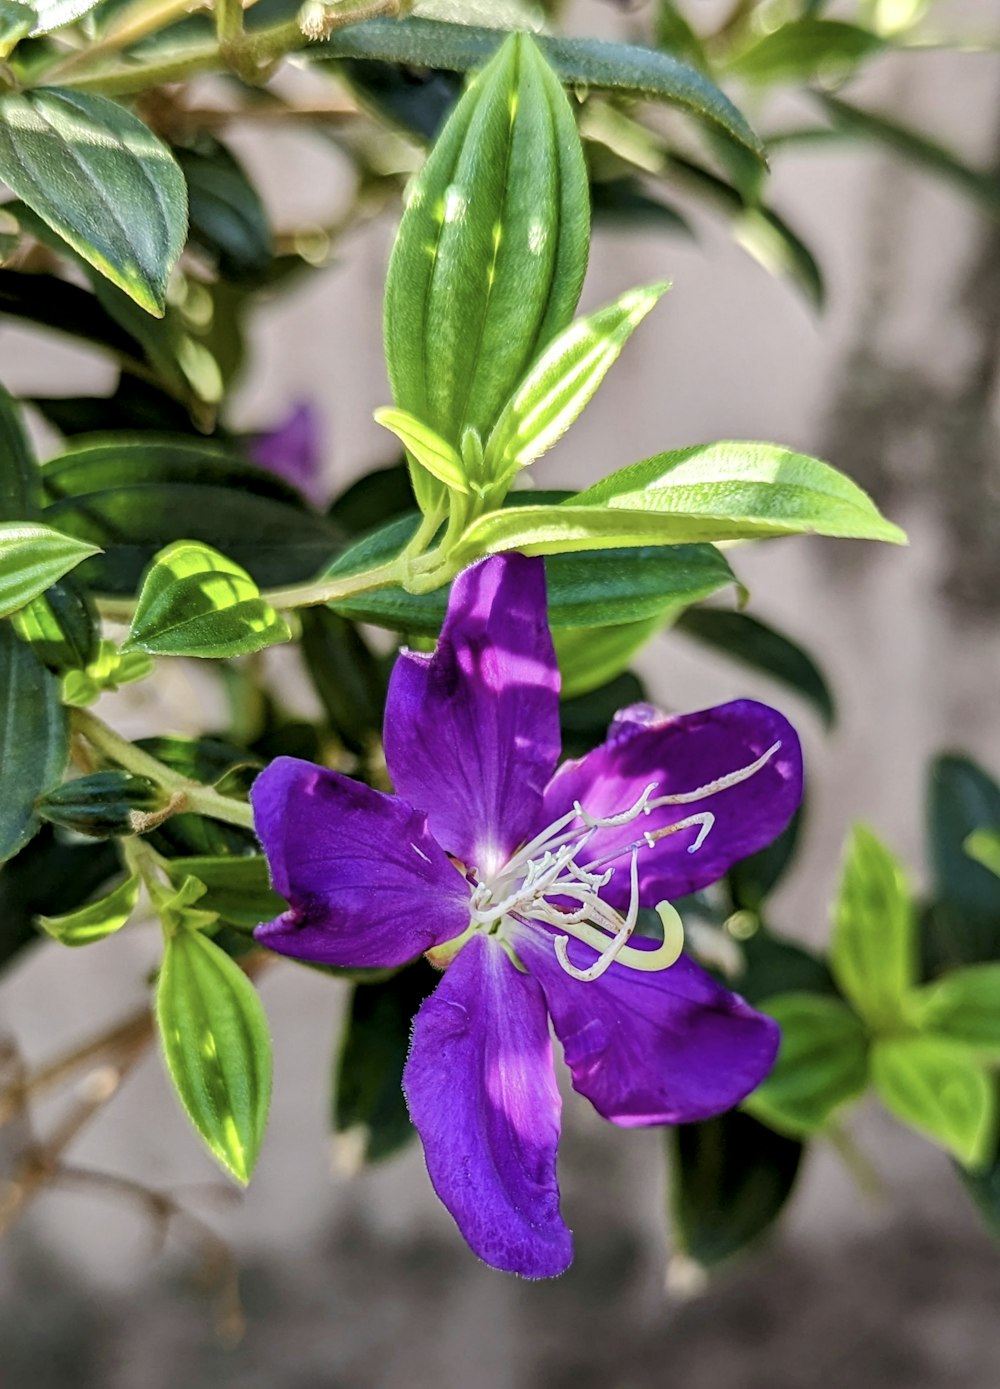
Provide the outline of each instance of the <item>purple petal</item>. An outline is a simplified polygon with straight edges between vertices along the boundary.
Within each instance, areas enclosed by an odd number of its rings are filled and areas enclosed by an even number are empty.
[[[540,982],[577,1091],[587,1097],[602,1116],[622,1126],[691,1122],[712,1117],[736,1105],[768,1075],[777,1054],[780,1033],[776,1024],[723,987],[685,956],[661,973],[640,973],[615,963],[595,982],[577,982],[557,962],[548,933],[533,927],[520,933],[515,944],[518,955]],[[583,968],[593,962],[594,953],[573,940],[568,948],[571,962]]]
[[[651,797],[690,792],[753,763],[777,742],[781,747],[764,766],[742,782],[690,803],[662,807],[619,827],[599,830],[586,848],[587,861],[609,858],[619,851],[613,878],[601,895],[618,908],[628,901],[628,859],[624,850],[647,834],[699,813],[710,812],[716,819],[698,849],[689,853],[700,829],[697,824],[641,848],[638,861],[641,904],[650,906],[663,899],[676,899],[719,880],[734,863],[770,844],[787,825],[802,797],[802,765],[799,739],[783,715],[761,703],[745,700],[670,719],[643,705],[619,714],[606,742],[580,760],[564,764],[547,787],[541,823],[551,823],[571,809],[576,800],[593,816],[608,817],[634,806],[648,784],[657,783]]]
[[[555,1276],[564,1271],[572,1260],[572,1240],[560,1216],[556,1164],[561,1102],[555,1082],[547,1016],[542,991],[535,979],[517,970],[499,944],[477,935],[461,950],[438,987],[418,1011],[403,1083],[411,1116],[421,1136],[431,1182],[473,1251],[490,1266],[532,1278]]]
[[[518,844],[538,829],[543,790],[559,756],[558,670],[547,622],[543,561],[511,554],[492,557],[465,571],[455,580],[441,637],[432,658],[403,651],[394,667],[386,709],[385,746],[389,771],[399,793],[426,812],[432,833],[447,850],[486,876],[504,864]]]
[[[425,817],[399,798],[384,795],[337,773],[295,758],[279,757],[255,780],[251,795],[257,832],[268,859],[273,885],[289,902],[290,910],[254,932],[259,941],[277,952],[314,962],[341,966],[388,967],[406,963],[435,945],[461,934],[469,922],[469,886],[428,832]]]
[[[298,488],[311,500],[318,504],[323,500],[319,477],[321,464],[319,414],[311,404],[305,402],[296,404],[286,418],[272,430],[260,434],[250,442],[249,455],[254,462]]]

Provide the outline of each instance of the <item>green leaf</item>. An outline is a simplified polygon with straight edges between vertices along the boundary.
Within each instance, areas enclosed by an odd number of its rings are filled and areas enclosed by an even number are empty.
[[[980,829],[972,832],[963,843],[968,856],[1000,878],[1000,831]]]
[[[200,901],[205,910],[216,913],[222,920],[242,930],[251,930],[259,924],[273,919],[286,909],[286,903],[270,886],[267,861],[261,854],[226,857],[183,857],[166,860],[163,868],[178,886],[189,876],[201,882],[206,889]]]
[[[997,1126],[997,1097],[993,1082],[964,1046],[940,1037],[916,1036],[876,1040],[871,1051],[871,1079],[883,1104],[899,1119],[947,1149],[968,1168],[982,1167],[991,1154]]]
[[[395,1155],[414,1135],[402,1089],[402,1078],[415,1013],[439,978],[423,961],[381,982],[357,985],[352,992],[350,1010],[334,1067],[331,1117],[338,1163],[348,1170]]]
[[[677,630],[784,684],[810,702],[828,727],[834,723],[835,709],[832,694],[822,672],[807,652],[787,637],[758,619],[742,613],[713,608],[696,608],[683,613],[677,620]]]
[[[673,608],[701,601],[737,580],[722,553],[710,545],[676,545],[610,549],[584,555],[570,553],[551,556],[546,562],[549,623],[554,628],[602,627],[662,617]],[[414,635],[437,635],[444,619],[449,591],[446,587],[429,593],[411,594],[399,587],[389,587],[336,602],[336,611],[356,621],[370,622]],[[411,536],[414,523],[412,516],[391,523],[346,551],[329,572],[344,574],[387,561],[399,553]]]
[[[993,172],[980,171],[967,165],[951,150],[932,139],[873,112],[857,107],[829,94],[816,92],[814,96],[833,120],[838,129],[849,135],[870,140],[907,160],[919,169],[948,183],[994,218],[1000,217],[1000,183]]]
[[[201,932],[182,928],[168,938],[156,994],[156,1012],[167,1068],[181,1102],[209,1150],[238,1181],[246,1185],[252,1175],[267,1122],[271,1090],[271,1048],[265,1015],[253,985],[235,962]]]
[[[836,986],[824,961],[798,944],[772,932],[762,925],[748,939],[740,942],[746,967],[739,977],[738,986],[740,995],[756,1007],[780,993],[803,993],[828,995],[838,999]]]
[[[772,445],[747,443],[718,443],[659,455],[616,472],[558,506],[524,506],[486,513],[469,526],[453,551],[456,562],[467,564],[487,553],[517,549],[531,555],[656,543],[662,544],[807,533],[904,543],[904,532],[884,519],[863,491],[828,464]]]
[[[633,332],[670,286],[663,283],[627,292],[613,304],[572,323],[550,345],[530,369],[501,414],[485,446],[485,474],[490,481],[505,480],[518,469],[527,466],[547,451],[581,414]]]
[[[793,1137],[809,1136],[823,1127],[836,1109],[861,1093],[867,1084],[867,1035],[855,1015],[838,999],[811,993],[785,993],[757,1005],[781,1026],[781,1044],[775,1068],[764,1082],[744,1103],[744,1108],[763,1122]]]
[[[1000,1240],[1000,1135],[999,1133],[983,1165],[975,1171],[970,1171],[957,1164],[956,1168],[959,1178],[975,1205],[994,1239]]]
[[[52,827],[43,825],[31,841],[10,861],[0,866],[0,968],[8,968],[24,948],[41,940],[34,921],[38,915],[67,914],[85,902],[111,879],[120,874],[120,863],[115,847],[109,842],[89,842],[67,843],[57,840]]]
[[[561,690],[565,698],[574,698],[587,694],[614,679],[625,671],[636,653],[669,619],[668,610],[637,621],[619,625],[594,628],[561,628],[554,632],[554,641],[561,677]]]
[[[0,617],[5,617],[25,606],[88,557],[98,553],[98,547],[63,534],[39,523],[10,521],[0,523]]]
[[[925,953],[930,971],[995,959],[1000,955],[1000,879],[966,852],[966,842],[975,831],[1000,832],[1000,787],[987,773],[968,758],[947,753],[934,759],[928,773],[927,814],[928,855],[933,875],[934,907],[925,926]]]
[[[726,65],[727,71],[748,81],[765,85],[840,80],[854,72],[863,60],[885,48],[885,40],[878,35],[858,26],[840,21],[807,17],[782,24],[731,57]]]
[[[657,0],[654,25],[654,41],[657,48],[664,50],[698,68],[706,68],[708,64],[704,48],[699,37],[682,12],[675,0]]]
[[[16,3],[16,0],[0,0],[0,60],[7,59],[21,39],[31,33],[36,23],[36,14],[34,9],[26,4]]]
[[[771,1131],[748,1114],[735,1110],[706,1122],[666,1130],[666,1141],[671,1167],[671,1212],[674,1237],[681,1252],[703,1268],[711,1268],[753,1244],[774,1223],[792,1192],[803,1152],[802,1143]]]
[[[67,25],[81,18],[97,7],[101,0],[34,0],[33,7],[37,14],[37,22],[33,30],[34,35],[45,34]]]
[[[121,929],[130,918],[137,904],[141,885],[140,876],[136,873],[126,878],[122,883],[107,895],[66,915],[50,917],[38,916],[37,923],[44,931],[64,945],[75,947],[89,944],[103,939]]]
[[[111,316],[94,295],[76,285],[53,276],[0,269],[0,313],[53,330],[111,354],[120,364],[143,365],[145,356],[142,344]]]
[[[264,205],[241,165],[226,146],[203,135],[195,147],[175,149],[177,161],[186,181],[191,225],[191,238],[215,261],[222,277],[233,280],[259,276],[268,268],[273,255],[271,233]]]
[[[957,969],[912,994],[909,1003],[910,1017],[921,1030],[962,1043],[994,1058],[1000,1059],[1000,964],[992,963]]]
[[[563,83],[577,89],[595,89],[664,101],[719,126],[763,159],[763,146],[742,115],[719,88],[695,70],[664,53],[647,48],[588,39],[538,37],[535,41]],[[465,72],[485,62],[505,39],[503,31],[410,18],[401,20],[377,20],[345,27],[334,34],[322,45],[325,56],[367,59]]]
[[[71,669],[64,674],[62,684],[63,703],[75,707],[85,707],[95,701],[104,690],[115,691],[123,685],[146,679],[151,673],[154,666],[151,657],[142,652],[122,653],[112,641],[103,640],[98,643],[98,652],[83,670]]]
[[[315,690],[322,703],[332,729],[351,752],[361,753],[369,749],[381,733],[386,692],[386,673],[384,664],[369,647],[355,624],[328,608],[310,607],[298,613],[302,629],[301,651]]]
[[[206,546],[181,540],[159,553],[143,583],[125,649],[139,649],[153,654],[224,658],[244,655],[292,637],[285,620],[263,599],[252,579],[240,566]]]
[[[834,910],[834,924],[829,963],[840,988],[874,1030],[891,1030],[906,1018],[905,1000],[917,981],[917,945],[915,911],[900,864],[869,828],[856,824],[846,846],[839,891]]]
[[[588,183],[579,138],[566,96],[531,38],[514,35],[476,78],[453,112],[410,193],[392,255],[386,283],[384,337],[389,377],[396,405],[420,419],[457,450],[467,426],[486,438],[509,396],[539,351],[569,322],[581,290],[589,241]],[[414,490],[423,511],[440,506],[442,487],[419,472],[413,474]],[[393,32],[415,21],[391,21]]]
[[[68,751],[67,717],[59,699],[59,681],[47,671],[29,646],[20,641],[9,624],[0,623],[0,710],[5,711],[0,723],[0,764],[3,776],[3,794],[0,798],[0,863],[10,858],[28,842],[38,825],[34,806],[37,798],[58,782],[64,770]]]
[[[310,511],[292,489],[264,471],[241,461],[220,447],[185,437],[127,436],[75,441],[73,448],[43,468],[43,484],[49,503],[44,518],[58,529],[104,547],[104,553],[81,568],[81,577],[100,592],[132,595],[157,552],[181,539],[208,545],[226,554],[262,587],[278,587],[308,579],[327,567],[342,543],[336,525]]]
[[[184,243],[187,227],[187,203],[183,177],[168,149],[141,121],[117,104],[97,95],[56,88],[38,88],[24,92],[7,91],[0,96],[0,178],[83,258],[150,313],[159,316],[164,312],[167,279]]]
[[[0,459],[4,460],[0,472],[0,521],[28,519],[36,515],[39,502],[38,468],[22,424],[19,407],[4,388],[0,385]]]
[[[374,411],[374,420],[392,433],[402,442],[411,458],[445,486],[463,493],[469,492],[462,460],[458,452],[445,440],[417,417],[402,409],[387,407]]]
[[[32,645],[40,660],[50,669],[58,673],[74,670],[82,671],[97,658],[99,651],[99,637],[96,612],[87,591],[71,577],[57,582],[41,595],[12,616],[12,623],[20,638]]]
[[[804,816],[801,804],[785,829],[770,845],[733,865],[726,878],[734,910],[749,911],[759,915],[768,895],[782,879],[794,858],[800,837]],[[791,986],[785,984],[780,991],[784,991]]]

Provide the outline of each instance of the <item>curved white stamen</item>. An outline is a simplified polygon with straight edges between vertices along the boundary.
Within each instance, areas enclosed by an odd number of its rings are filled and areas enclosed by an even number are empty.
[[[780,739],[755,761],[747,766],[725,775],[692,791],[672,794],[660,797],[648,805],[647,812],[664,805],[683,804],[720,793],[748,779],[761,770],[782,746]]]
[[[574,978],[582,982],[591,982],[601,976],[614,962],[633,934],[638,919],[639,903],[638,876],[638,849],[633,852],[630,871],[630,901],[628,911],[618,931],[607,948],[589,968],[580,969],[573,965],[568,956],[568,935],[557,936],[554,943],[556,955],[562,968]]]

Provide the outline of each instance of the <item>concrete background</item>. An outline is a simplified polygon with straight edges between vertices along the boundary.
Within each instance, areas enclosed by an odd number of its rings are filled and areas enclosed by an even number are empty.
[[[577,1265],[557,1284],[528,1286],[478,1266],[431,1195],[418,1150],[349,1182],[332,1171],[326,1120],[328,1066],[342,999],[326,980],[280,965],[261,986],[276,1041],[275,1103],[257,1178],[238,1208],[194,1192],[191,1203],[229,1240],[242,1266],[249,1332],[235,1350],[220,1346],[204,1294],[191,1281],[199,1253],[181,1241],[156,1258],[145,1221],[115,1197],[45,1194],[0,1250],[0,1384],[5,1389],[340,1389],[648,1387],[675,1383],[698,1389],[801,1389],[852,1382],[859,1389],[994,1389],[1000,1381],[1000,1264],[943,1157],[871,1108],[853,1123],[858,1143],[888,1183],[881,1200],[861,1196],[833,1152],[817,1144],[778,1237],[691,1302],[666,1299],[661,1136],[606,1127],[577,1096],[567,1099],[561,1169],[566,1216],[577,1233]],[[955,745],[1000,771],[998,584],[997,347],[1000,318],[1000,234],[952,193],[868,151],[801,149],[777,160],[770,198],[815,250],[828,277],[830,306],[820,319],[700,216],[698,244],[650,235],[598,235],[583,301],[592,307],[630,285],[668,274],[675,288],[641,332],[581,424],[537,470],[542,485],[579,484],[659,449],[721,437],[768,438],[827,457],[873,491],[912,537],[908,551],[817,541],[776,541],[733,556],[758,614],[799,637],[821,656],[839,698],[840,724],[831,738],[789,696],[668,634],[652,642],[639,663],[658,697],[673,708],[696,707],[748,693],[779,700],[798,719],[806,744],[813,802],[804,854],[777,905],[779,927],[820,943],[841,842],[851,819],[870,818],[920,878],[924,767],[931,753]],[[278,419],[293,398],[317,401],[326,426],[330,491],[392,453],[370,412],[388,399],[379,336],[379,303],[394,219],[386,217],[345,242],[337,265],[257,316],[252,366],[237,397],[236,422],[254,428]],[[42,947],[0,985],[0,1026],[35,1064],[141,1002],[157,950],[154,932],[141,928],[76,955]],[[932,130],[979,165],[1000,165],[1000,74],[995,58],[935,52],[882,63],[850,95]],[[75,1151],[77,1161],[173,1188],[215,1181],[151,1056]],[[278,225],[329,218],[343,195],[343,165],[319,140],[245,132],[234,142],[262,180]],[[101,388],[104,366],[45,337],[0,327],[0,369],[13,390]],[[107,711],[135,733],[207,726],[214,716],[203,687],[179,664],[163,687]],[[593,0],[573,11],[579,32],[607,32],[629,20]],[[980,0],[952,11],[1000,26],[1000,4]]]

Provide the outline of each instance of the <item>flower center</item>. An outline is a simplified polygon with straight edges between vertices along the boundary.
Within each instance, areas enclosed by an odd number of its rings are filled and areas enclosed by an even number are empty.
[[[650,782],[632,805],[611,815],[596,816],[579,803],[522,847],[497,873],[474,884],[470,905],[470,928],[455,942],[441,947],[440,964],[453,955],[451,950],[476,930],[490,930],[510,949],[513,930],[534,921],[557,927],[563,934],[554,937],[554,950],[563,969],[574,978],[587,983],[600,977],[615,962],[640,972],[661,971],[674,963],[683,949],[683,926],[675,909],[666,901],[655,906],[664,928],[663,943],[651,950],[629,945],[637,924],[639,909],[639,858],[665,837],[696,826],[698,831],[687,852],[697,853],[712,829],[716,816],[703,810],[651,831],[645,830],[628,843],[594,859],[586,853],[598,831],[626,826],[665,806],[678,806],[711,797],[752,777],[767,764],[782,745],[778,741],[754,762],[691,791],[655,797],[659,782]],[[629,904],[623,915],[600,896],[612,878],[618,860],[628,860],[630,880]],[[567,956],[570,935],[597,951],[597,959],[587,968],[578,968]]]

